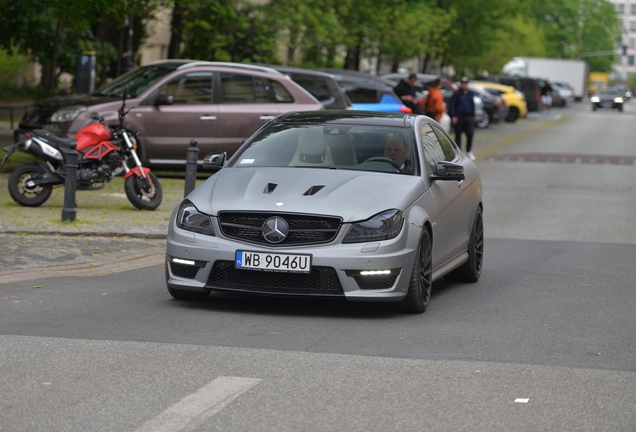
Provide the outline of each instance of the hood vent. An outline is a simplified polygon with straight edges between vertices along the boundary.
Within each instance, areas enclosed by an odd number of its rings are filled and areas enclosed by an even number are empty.
[[[311,196],[315,194],[325,187],[324,185],[318,185],[310,187],[307,191],[306,191],[302,194],[305,196]]]
[[[263,193],[267,194],[271,194],[275,189],[278,185],[277,184],[269,183],[268,183],[265,188],[263,192]]]

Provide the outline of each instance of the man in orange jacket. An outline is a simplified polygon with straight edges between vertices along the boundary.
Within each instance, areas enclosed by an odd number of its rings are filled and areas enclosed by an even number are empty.
[[[444,105],[444,101],[443,96],[440,90],[442,82],[441,84],[441,78],[437,78],[433,81],[432,81],[428,88],[428,95],[426,100],[425,109],[425,114],[430,117],[433,118],[439,122],[440,121],[445,110]]]

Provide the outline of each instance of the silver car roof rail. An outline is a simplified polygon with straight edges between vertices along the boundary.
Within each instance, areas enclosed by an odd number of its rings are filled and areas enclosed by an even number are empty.
[[[201,61],[191,61],[180,66],[176,69],[182,69],[199,66],[223,66],[235,68],[240,68],[254,71],[258,71],[268,73],[273,73],[279,75],[285,75],[280,72],[272,68],[250,64],[227,62]]]

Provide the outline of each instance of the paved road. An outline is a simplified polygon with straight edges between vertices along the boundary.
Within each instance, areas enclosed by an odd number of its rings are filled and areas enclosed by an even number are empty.
[[[483,278],[475,286],[436,282],[429,311],[418,316],[396,314],[379,305],[213,295],[205,303],[174,302],[164,289],[162,266],[144,267],[101,276],[57,276],[0,283],[0,424],[3,430],[139,431],[148,430],[316,430],[555,431],[636,431],[636,342],[633,287],[636,227],[629,219],[636,206],[634,165],[610,163],[601,158],[591,160],[584,155],[636,156],[629,130],[636,115],[636,104],[622,112],[588,112],[587,105],[569,109],[565,119],[481,148],[480,168],[484,184],[486,244]],[[129,245],[99,244],[104,253]]]

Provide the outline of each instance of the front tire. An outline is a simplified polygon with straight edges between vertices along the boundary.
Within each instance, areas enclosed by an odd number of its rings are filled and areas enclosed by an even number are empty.
[[[395,310],[400,312],[415,313],[424,313],[428,306],[430,300],[432,287],[432,243],[430,235],[427,229],[424,229],[416,255],[407,294],[404,299],[399,302],[391,304]]]
[[[141,210],[154,210],[161,204],[162,198],[162,189],[157,177],[154,173],[150,172],[149,171],[147,180],[134,174],[129,177],[125,180],[124,186],[126,194],[130,202],[137,208]]]
[[[509,110],[508,114],[505,120],[506,122],[513,123],[517,121],[520,115],[519,110],[515,107],[510,107]]]
[[[468,247],[468,260],[462,266],[444,276],[446,280],[454,282],[477,282],[480,277],[482,271],[484,238],[482,208],[478,208],[475,218]]]
[[[40,178],[47,172],[44,168],[36,164],[27,164],[15,168],[10,174],[8,186],[11,197],[18,203],[23,206],[32,207],[36,207],[42,205],[50,196],[52,192],[52,184],[29,187],[26,184],[29,179]]]

